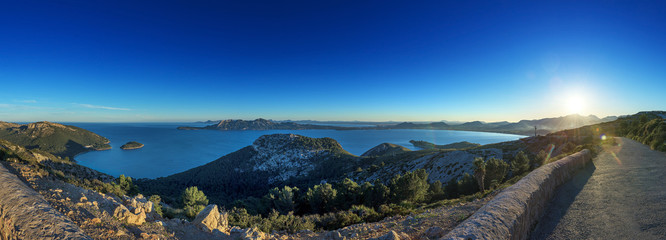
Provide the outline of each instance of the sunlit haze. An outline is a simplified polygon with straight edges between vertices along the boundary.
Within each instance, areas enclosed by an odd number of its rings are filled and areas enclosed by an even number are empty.
[[[463,1],[396,2],[320,1],[260,1],[247,4],[243,1],[42,1],[5,1],[0,8],[0,79],[3,91],[0,100],[0,121],[124,122],[267,118],[279,120],[456,121],[512,121],[577,114],[604,117],[666,108],[666,1],[628,1],[554,1],[470,3]]]

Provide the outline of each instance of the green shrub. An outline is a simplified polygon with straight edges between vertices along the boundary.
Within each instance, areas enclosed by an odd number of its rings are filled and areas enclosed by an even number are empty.
[[[334,210],[333,204],[337,196],[337,190],[333,188],[332,184],[326,183],[324,184],[316,185],[312,188],[308,189],[306,194],[306,198],[308,202],[310,207],[314,212],[318,213],[322,213]]]
[[[163,214],[161,202],[161,197],[158,195],[153,195],[149,197],[149,201],[150,201],[153,203],[154,209],[157,214],[161,216],[163,216]]]
[[[375,185],[364,184],[365,188],[363,190],[363,200],[364,205],[368,206],[377,207],[388,202],[390,195],[390,188],[379,181],[375,181]]]
[[[166,207],[162,210],[164,210],[164,217],[172,219],[175,218],[179,218],[183,219],[186,218],[185,214],[183,209],[174,208],[168,207]]]
[[[182,195],[182,199],[184,207],[185,215],[189,218],[194,218],[200,211],[204,209],[207,204],[209,203],[208,199],[205,194],[201,191],[195,186],[193,186],[185,189]]]
[[[134,185],[131,177],[127,177],[124,175],[120,175],[118,179],[117,178],[117,183],[119,187],[124,193],[118,196],[124,195],[133,196],[134,196],[138,194],[139,193],[138,188]]]
[[[410,209],[408,209],[403,206],[395,204],[391,203],[393,204],[384,204],[379,207],[379,213],[383,215],[384,216],[407,215],[411,213],[413,211]]]
[[[378,221],[382,219],[382,216],[373,209],[363,205],[355,205],[349,210],[353,213],[359,216],[363,221],[368,222],[373,222]]]
[[[523,174],[529,171],[530,167],[529,165],[530,161],[527,156],[523,151],[519,151],[516,155],[511,163],[511,168],[513,175],[514,176],[518,176]]]
[[[462,178],[457,184],[458,186],[457,188],[460,195],[470,195],[475,193],[479,191],[479,186],[475,178],[470,175],[469,173],[465,173]]]
[[[444,188],[445,196],[450,199],[453,198],[458,198],[460,194],[459,192],[458,185],[458,181],[454,178],[452,178],[447,184]]]
[[[504,179],[508,172],[509,164],[500,159],[492,158],[486,161],[486,175],[484,181],[484,185],[488,188],[493,187],[492,182],[501,183]]]
[[[533,169],[537,168],[541,166],[545,163],[547,157],[547,153],[543,150],[541,150],[537,155],[537,156],[530,159],[530,167]]]
[[[286,214],[295,210],[296,202],[295,204],[296,195],[300,189],[296,188],[297,187],[292,188],[288,186],[284,186],[282,189],[276,188],[271,189],[268,194],[263,198],[269,201],[270,208],[275,209],[281,213]]]
[[[249,228],[257,226],[261,223],[262,219],[260,215],[255,215],[249,214],[245,208],[238,208],[234,207],[229,213],[228,220],[229,225],[237,226],[241,228]]]
[[[423,201],[425,197],[429,187],[427,180],[428,176],[427,172],[423,169],[419,169],[412,172],[408,172],[403,175],[397,175],[392,179],[389,187],[392,195],[393,202],[400,202],[404,201],[417,202]]]
[[[361,199],[361,187],[355,182],[348,178],[346,178],[337,184],[336,183],[337,194],[336,205],[341,209],[348,209],[354,204],[358,204]]]
[[[354,224],[359,223],[361,222],[361,218],[356,214],[350,211],[340,211],[336,213],[335,213],[333,221],[328,222],[327,226],[325,228],[328,230],[332,230],[337,229]]]
[[[482,157],[478,157],[473,160],[474,169],[474,176],[476,180],[480,190],[485,190],[485,186],[484,182],[486,171],[486,164]]]
[[[438,180],[430,184],[428,191],[427,200],[429,202],[433,202],[445,199],[445,193],[442,184],[439,180]]]
[[[198,213],[205,209],[205,205],[195,205],[193,206],[185,206],[183,209],[184,212],[186,217],[187,217],[190,219],[194,219]]]

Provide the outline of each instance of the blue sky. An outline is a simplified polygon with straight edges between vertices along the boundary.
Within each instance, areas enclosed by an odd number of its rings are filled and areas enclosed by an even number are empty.
[[[0,8],[0,81],[2,87],[0,102],[0,121],[184,121],[233,118],[252,119],[260,117],[275,119],[437,121],[442,120],[482,120],[489,121],[531,119],[578,113],[602,116],[629,114],[644,110],[665,110],[666,103],[666,2],[662,1],[558,1],[502,2],[447,1],[249,1],[2,1]]]

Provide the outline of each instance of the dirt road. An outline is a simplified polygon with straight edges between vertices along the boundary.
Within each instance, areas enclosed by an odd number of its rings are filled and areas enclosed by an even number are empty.
[[[569,182],[561,186],[544,215],[532,232],[531,239],[666,239],[666,153],[650,150],[648,146],[639,143],[625,138],[618,138],[619,146],[608,147],[594,159],[593,164],[582,170]]]

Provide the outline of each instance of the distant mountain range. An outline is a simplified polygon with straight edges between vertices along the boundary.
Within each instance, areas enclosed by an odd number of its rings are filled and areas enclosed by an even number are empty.
[[[316,124],[289,122],[291,121],[275,121],[263,119],[249,120],[226,120],[218,121],[214,124],[203,127],[178,127],[178,129],[185,130],[195,130],[199,129],[218,130],[293,130],[316,129],[349,130],[375,130],[398,129],[422,129],[445,130],[476,131],[506,133],[524,135],[534,135],[536,126],[536,133],[540,135],[562,130],[577,128],[582,126],[612,121],[618,118],[614,116],[599,118],[593,115],[585,116],[575,114],[561,117],[539,119],[535,120],[522,120],[518,122],[495,122],[487,123],[479,121],[468,122],[460,124],[449,124],[443,121],[441,122],[421,123],[407,122],[387,124],[378,124],[368,127],[340,126],[343,122],[316,122]],[[349,124],[367,124],[370,122],[346,122]],[[333,124],[338,124],[335,126],[325,125],[326,123]]]
[[[178,127],[178,129],[183,130],[197,130],[201,129],[216,130],[228,131],[229,130],[293,130],[316,129],[340,129],[341,127],[330,126],[320,125],[300,124],[293,122],[278,122],[270,120],[260,118],[258,119],[249,121],[243,120],[223,120],[219,121],[214,124],[203,127],[188,127],[186,126]]]

